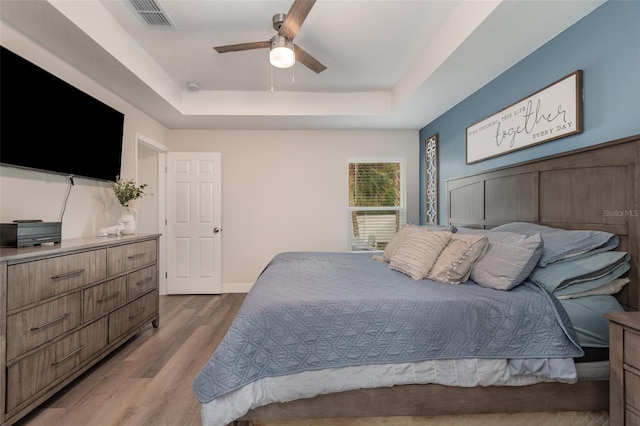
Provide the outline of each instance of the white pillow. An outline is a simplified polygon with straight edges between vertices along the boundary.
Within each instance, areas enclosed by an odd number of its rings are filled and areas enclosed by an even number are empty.
[[[403,273],[409,276],[415,280],[420,280],[425,278],[441,253],[447,245],[451,237],[452,233],[448,231],[431,231],[425,228],[419,227],[406,236],[389,262],[389,268]]]

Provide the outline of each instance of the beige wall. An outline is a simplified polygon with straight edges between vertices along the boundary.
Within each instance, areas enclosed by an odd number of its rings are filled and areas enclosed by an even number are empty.
[[[419,144],[417,131],[227,131],[175,130],[170,132],[168,144],[170,151],[212,151],[222,153],[222,279],[224,289],[231,291],[237,284],[239,289],[247,283],[252,283],[269,260],[278,252],[299,250],[344,251],[348,250],[347,165],[349,158],[402,158],[406,160],[407,191],[407,221],[416,224],[419,220]]]

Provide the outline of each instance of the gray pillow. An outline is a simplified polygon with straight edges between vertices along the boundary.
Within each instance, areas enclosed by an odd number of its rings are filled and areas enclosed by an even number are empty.
[[[617,267],[601,277],[582,282],[575,283],[553,292],[555,297],[561,296],[572,295],[576,293],[583,293],[587,291],[596,289],[620,277],[630,269],[630,263],[624,263],[617,266]]]
[[[601,231],[585,230],[567,230],[556,228],[525,222],[513,222],[493,228],[493,231],[506,231],[526,235],[541,234],[544,246],[542,255],[539,261],[539,266],[543,267],[555,262],[571,260],[591,255],[597,252],[608,251],[617,247],[619,240],[617,235]]]
[[[596,253],[589,256],[563,262],[554,263],[545,267],[536,267],[530,275],[529,280],[554,293],[579,283],[587,282],[596,280],[604,276],[608,277],[610,281],[620,276],[629,269],[629,264],[630,256],[627,252],[617,251],[610,251],[606,252]],[[605,283],[601,281],[600,285]]]
[[[470,278],[478,285],[499,290],[510,290],[524,281],[530,274],[538,262],[542,253],[542,240],[540,234],[530,235],[524,235],[508,232],[463,228],[458,228],[457,234],[471,234],[487,236],[488,246],[486,252],[475,264],[471,270]]]
[[[557,299],[562,300],[572,299],[577,298],[590,296],[595,295],[613,295],[619,292],[630,282],[629,278],[617,278],[612,281],[606,283],[597,287],[591,288],[581,291],[564,295],[556,295]],[[579,287],[582,284],[578,284]]]

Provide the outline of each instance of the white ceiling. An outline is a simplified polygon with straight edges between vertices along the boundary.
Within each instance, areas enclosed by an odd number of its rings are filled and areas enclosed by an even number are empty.
[[[317,0],[294,41],[328,68],[318,75],[300,64],[284,70],[269,66],[267,49],[217,54],[213,46],[268,40],[273,36],[272,15],[287,12],[293,0],[156,0],[175,28],[153,29],[141,20],[127,0],[0,0],[0,20],[27,36],[168,127],[173,128],[228,129],[420,129],[602,4],[605,0],[505,0],[501,1],[461,0]],[[193,92],[186,88],[189,82],[198,84],[201,90]]]

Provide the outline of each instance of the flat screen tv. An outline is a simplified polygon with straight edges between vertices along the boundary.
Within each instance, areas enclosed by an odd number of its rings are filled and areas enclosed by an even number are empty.
[[[120,173],[123,135],[124,114],[101,102],[0,45],[0,163],[4,165],[113,182]]]

